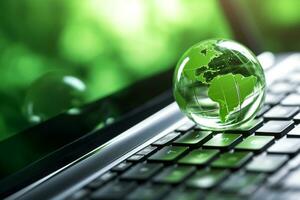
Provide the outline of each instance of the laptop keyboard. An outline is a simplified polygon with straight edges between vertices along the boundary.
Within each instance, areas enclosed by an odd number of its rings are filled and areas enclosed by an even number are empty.
[[[300,117],[299,109],[300,103],[300,72],[294,72],[293,77],[298,73],[298,79],[280,80],[272,84],[267,91],[265,104],[250,127],[243,127],[239,130],[222,132],[207,131],[199,129],[193,122],[189,121],[117,165],[70,196],[68,199],[117,199],[140,200],[153,200],[157,199],[172,200],[221,199],[251,199],[257,190],[266,190],[264,198],[279,199],[285,199],[288,190],[300,189],[300,155],[298,155],[300,148]]]

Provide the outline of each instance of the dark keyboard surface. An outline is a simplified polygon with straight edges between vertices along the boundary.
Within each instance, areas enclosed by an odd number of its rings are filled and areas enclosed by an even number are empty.
[[[300,144],[300,115],[299,111],[300,101],[300,72],[297,71],[299,78],[283,79],[272,84],[267,91],[265,104],[250,127],[242,127],[237,131],[215,132],[199,129],[193,122],[189,121],[179,127],[123,161],[70,196],[68,199],[113,199],[146,200],[159,199],[172,200],[223,199],[251,199],[257,191],[265,192],[265,200],[271,194],[269,199],[287,199],[287,191],[292,191],[298,197],[300,190]]]

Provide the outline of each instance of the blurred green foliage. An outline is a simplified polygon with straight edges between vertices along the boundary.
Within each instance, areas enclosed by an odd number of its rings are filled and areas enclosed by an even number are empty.
[[[23,108],[28,92],[33,91],[30,87],[36,87],[35,81],[49,72],[60,70],[67,71],[70,75],[80,78],[85,84],[87,89],[84,97],[86,102],[100,98],[131,84],[139,79],[169,68],[175,64],[178,58],[185,49],[200,40],[212,37],[231,37],[230,30],[221,12],[217,1],[207,0],[203,1],[193,0],[186,1],[182,0],[155,0],[151,1],[129,0],[24,0],[0,1],[0,77],[1,81],[0,88],[0,140],[30,125]],[[44,91],[43,95],[52,100],[53,104],[57,103],[52,91]],[[43,86],[44,89],[50,86]],[[39,97],[35,96],[35,101]]]
[[[230,29],[217,0],[154,0],[148,1],[130,0],[4,0],[0,2],[0,112],[0,140],[29,126],[30,124],[23,111],[25,99],[33,83],[48,72],[60,70],[67,71],[69,75],[74,76],[82,80],[87,88],[84,98],[86,102],[100,98],[131,84],[142,78],[174,66],[181,54],[191,45],[204,39],[215,37],[232,38]],[[243,1],[250,13],[257,21],[262,33],[267,35],[267,46],[278,51],[299,48],[299,41],[286,42],[299,34],[299,0],[267,0]],[[55,97],[49,96],[52,100],[55,104]],[[280,37],[283,42],[278,42]]]
[[[247,13],[250,19],[251,18],[254,25],[266,50],[274,52],[280,52],[287,51],[285,52],[300,51],[300,42],[299,38],[300,34],[300,14],[299,10],[300,6],[300,0],[248,0],[246,1],[238,1],[239,4],[240,2]]]

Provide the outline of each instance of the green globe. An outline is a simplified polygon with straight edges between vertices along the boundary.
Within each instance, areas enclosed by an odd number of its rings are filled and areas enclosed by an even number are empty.
[[[248,49],[242,45],[232,40],[215,39],[200,42],[187,50],[181,58],[176,66],[173,83],[173,93],[176,101],[183,113],[198,124],[201,128],[220,131],[238,129],[254,118],[264,102],[265,92],[265,79],[264,72],[259,62],[254,54]]]

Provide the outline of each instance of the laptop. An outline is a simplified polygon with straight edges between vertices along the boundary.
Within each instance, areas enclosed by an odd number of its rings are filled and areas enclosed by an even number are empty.
[[[298,7],[293,5],[294,1],[194,1],[92,1],[21,1],[1,1],[0,76],[3,84],[0,88],[1,99],[0,130],[0,198],[9,200],[58,199],[78,200],[97,199],[160,200],[233,199],[298,199],[300,194],[300,111],[300,62],[299,43],[296,39],[299,32]],[[225,38],[234,39],[246,45],[256,53],[265,71],[267,88],[265,104],[250,125],[241,127],[237,130],[222,132],[203,130],[181,113],[172,95],[172,78],[175,65],[182,53],[193,44],[208,38]],[[219,135],[225,140],[218,142]]]

